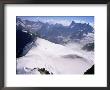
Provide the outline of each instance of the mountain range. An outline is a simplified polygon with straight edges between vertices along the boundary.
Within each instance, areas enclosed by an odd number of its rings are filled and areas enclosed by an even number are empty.
[[[79,43],[83,45],[82,49],[92,51],[90,50],[94,50],[94,28],[90,25],[88,24],[90,23],[77,23],[74,21],[72,21],[70,25],[66,26],[63,26],[63,25],[59,23],[53,24],[47,22],[45,23],[40,21],[36,21],[35,23],[35,21],[23,20],[19,18],[16,18],[16,23],[17,45],[17,49],[18,47],[17,51],[20,52],[19,49],[20,47],[22,52],[24,48],[24,47],[30,43],[34,40],[35,40],[36,37],[39,37],[43,39],[47,40],[56,44],[59,44],[64,45],[68,43],[72,43],[75,42]],[[24,34],[23,36],[22,38],[22,34]],[[21,42],[18,41],[21,40]],[[26,35],[26,39],[25,37]]]

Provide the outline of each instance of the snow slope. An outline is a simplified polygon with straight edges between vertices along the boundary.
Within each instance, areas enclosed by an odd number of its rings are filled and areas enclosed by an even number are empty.
[[[31,49],[26,55],[17,59],[17,74],[39,74],[41,73],[37,70],[40,68],[44,68],[48,71],[50,72],[48,73],[57,74],[84,74],[84,72],[90,68],[91,68],[94,63],[93,53],[89,53],[84,51],[81,51],[79,48],[77,51],[77,48],[71,48],[68,46],[64,46],[59,44],[55,44],[44,39],[38,38],[35,43],[36,45],[33,47]]]

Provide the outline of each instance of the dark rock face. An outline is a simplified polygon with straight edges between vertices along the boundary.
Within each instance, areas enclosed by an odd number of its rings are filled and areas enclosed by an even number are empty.
[[[94,43],[89,43],[85,45],[85,47],[84,45],[82,49],[85,50],[90,51],[94,51]]]
[[[44,68],[38,68],[38,71],[42,74],[50,74],[49,71],[48,71]],[[51,72],[51,74],[52,74],[52,73]]]
[[[85,72],[84,74],[94,74],[94,64],[90,69]]]
[[[24,47],[30,42],[32,42],[32,38],[30,34],[23,32],[20,30],[16,30],[16,56],[17,58],[22,56],[23,50]]]

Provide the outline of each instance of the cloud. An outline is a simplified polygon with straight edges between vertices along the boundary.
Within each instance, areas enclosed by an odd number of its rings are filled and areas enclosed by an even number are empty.
[[[68,20],[61,20],[53,19],[49,19],[47,20],[43,20],[43,22],[47,22],[51,24],[55,24],[58,23],[63,25],[66,26],[70,25],[71,22]]]

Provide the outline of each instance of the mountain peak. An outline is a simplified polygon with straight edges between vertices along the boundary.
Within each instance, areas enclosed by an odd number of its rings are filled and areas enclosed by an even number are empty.
[[[74,27],[75,23],[75,21],[72,21],[70,25],[71,28]]]
[[[75,24],[75,21],[72,21],[70,25],[71,26]]]
[[[71,24],[75,24],[75,21],[72,21]]]

